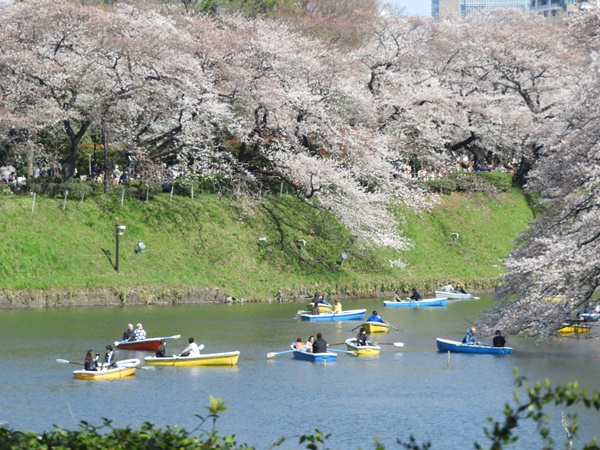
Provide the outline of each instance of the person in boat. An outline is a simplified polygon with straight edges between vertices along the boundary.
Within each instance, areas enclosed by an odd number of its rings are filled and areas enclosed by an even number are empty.
[[[195,357],[200,356],[200,351],[198,346],[195,342],[194,338],[190,337],[188,340],[189,345],[178,355],[180,356],[184,356]]]
[[[321,295],[319,297],[319,303],[328,306],[333,306],[323,297],[325,296]]]
[[[472,345],[477,344],[477,338],[475,337],[476,333],[476,328],[472,326],[467,332],[465,336],[462,341],[463,344],[467,344]]]
[[[315,337],[311,335],[307,341],[305,346],[305,350],[309,352],[312,352],[313,350],[313,345],[315,341]]]
[[[84,359],[84,370],[87,371],[97,371],[98,369],[97,364],[98,366],[98,360],[99,354],[95,355],[93,350],[91,349],[87,351],[87,352]]]
[[[399,290],[396,290],[394,294],[394,301],[399,302],[403,300],[401,294]]]
[[[112,368],[116,366],[115,355],[114,350],[113,352],[113,348],[110,344],[105,347],[106,352],[104,356],[104,361],[102,365],[102,369]]]
[[[305,344],[299,336],[296,341],[293,345],[296,350],[304,350],[306,349],[306,345]]]
[[[414,301],[418,301],[422,300],[422,296],[421,295],[416,289],[417,288],[412,288],[412,294],[409,298],[409,299]]]
[[[319,305],[319,301],[318,300],[314,302],[313,301],[312,315],[319,315],[320,313]]]
[[[452,283],[448,283],[448,284],[442,287],[441,290],[444,292],[450,293],[454,293],[455,292],[455,288],[453,287]]]
[[[374,310],[367,320],[368,322],[387,323],[378,315],[377,311]]]
[[[138,323],[135,330],[133,331],[132,338],[131,340],[136,341],[145,340],[146,338],[146,332],[143,328],[142,324]]]
[[[317,339],[314,341],[313,346],[313,353],[326,353],[327,351],[327,344],[326,340],[322,338],[322,333],[319,332],[317,335]]]
[[[166,357],[166,341],[165,339],[161,339],[155,353],[155,356],[158,357],[163,358],[161,357]]]
[[[506,341],[500,330],[495,330],[495,335],[493,339],[493,346],[496,347],[505,347]]]
[[[587,306],[584,309],[583,313],[588,314],[593,314],[595,313],[595,309],[592,305],[592,302],[588,302]]]
[[[127,328],[124,332],[122,338],[123,341],[128,341],[133,340],[132,336],[133,336],[134,329],[132,324],[128,324],[128,326]]]
[[[455,288],[455,292],[458,293],[467,294],[467,293],[460,283],[457,283]]]
[[[332,308],[332,313],[337,314],[342,312],[342,306],[341,302],[337,299],[336,299]]]
[[[367,334],[365,328],[361,327],[358,334],[356,339],[357,345],[361,346],[365,346],[368,345],[367,336]]]

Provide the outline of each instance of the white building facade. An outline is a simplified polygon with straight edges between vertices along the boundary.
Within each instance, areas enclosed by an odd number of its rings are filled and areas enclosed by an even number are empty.
[[[497,8],[514,8],[522,10],[526,12],[537,12],[542,13],[548,16],[558,16],[568,14],[572,14],[585,7],[588,3],[587,1],[575,0],[432,0],[432,17],[463,16]]]

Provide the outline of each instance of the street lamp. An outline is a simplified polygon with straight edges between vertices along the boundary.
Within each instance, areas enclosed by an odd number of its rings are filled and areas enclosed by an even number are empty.
[[[123,225],[119,225],[117,222],[116,227],[116,256],[115,260],[116,264],[115,265],[115,269],[118,273],[119,269],[119,236],[124,234],[124,231],[127,227]]]
[[[143,251],[146,247],[144,243],[143,242],[139,242],[134,250],[137,255],[142,254]]]

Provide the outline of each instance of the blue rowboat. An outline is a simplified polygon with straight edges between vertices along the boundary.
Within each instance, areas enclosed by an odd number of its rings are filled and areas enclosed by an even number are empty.
[[[298,350],[294,350],[293,353],[294,358],[300,360],[314,362],[336,362],[337,354],[333,352],[318,353],[314,353],[306,351]]]
[[[597,321],[598,321],[599,317],[600,316],[596,313],[583,313],[581,314],[581,318],[584,322]]]
[[[453,292],[435,291],[435,294],[437,298],[446,298],[450,300],[460,300],[479,299],[479,297],[474,296],[470,294],[465,293]]]
[[[431,307],[445,307],[447,304],[447,298],[433,298],[429,299],[425,299],[418,301],[411,300],[395,301],[384,301],[384,305],[387,307],[406,307],[410,308]]]
[[[462,344],[461,342],[438,338],[436,340],[438,350],[445,352],[449,351],[459,353],[489,354],[511,354],[514,350],[510,347],[494,347],[488,344]]]
[[[320,322],[339,321],[359,320],[363,320],[367,309],[361,309],[359,310],[351,310],[345,311],[338,313],[324,313],[316,315],[312,315],[311,313],[307,313],[301,314],[301,319],[304,321]]]

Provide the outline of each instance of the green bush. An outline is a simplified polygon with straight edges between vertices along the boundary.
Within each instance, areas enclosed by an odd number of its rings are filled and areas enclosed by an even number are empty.
[[[457,184],[455,180],[451,178],[443,178],[437,179],[427,181],[426,183],[428,187],[431,191],[443,194],[449,194],[457,190]]]
[[[459,173],[454,173],[449,177],[456,182],[457,187],[457,191],[470,192],[480,192],[491,195],[497,193],[498,191],[495,186],[486,180],[485,178],[474,172],[457,172]]]
[[[512,186],[512,174],[504,172],[493,171],[491,172],[481,172],[479,175],[484,179],[496,187],[499,191],[503,192],[507,192]]]

